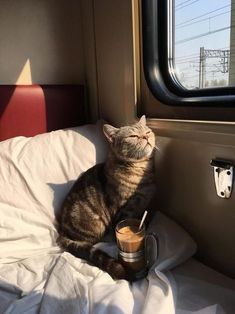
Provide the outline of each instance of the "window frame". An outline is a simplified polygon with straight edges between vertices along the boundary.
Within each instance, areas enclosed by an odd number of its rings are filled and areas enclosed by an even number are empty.
[[[174,75],[172,69],[173,65],[169,60],[169,51],[171,50],[172,40],[172,32],[170,28],[172,26],[171,7],[172,0],[141,0],[142,26],[143,60],[143,65],[145,77],[148,86],[155,98],[164,104],[172,106],[199,107],[215,108],[216,107],[235,107],[235,86],[209,88],[193,90],[188,90],[182,86]],[[235,113],[233,115],[235,119]]]

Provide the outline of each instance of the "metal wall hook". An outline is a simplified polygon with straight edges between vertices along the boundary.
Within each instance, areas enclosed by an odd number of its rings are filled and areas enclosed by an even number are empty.
[[[211,165],[214,169],[214,177],[217,194],[219,197],[224,198],[228,198],[231,196],[233,181],[233,166],[231,162],[223,160],[217,159],[213,159],[210,163]]]

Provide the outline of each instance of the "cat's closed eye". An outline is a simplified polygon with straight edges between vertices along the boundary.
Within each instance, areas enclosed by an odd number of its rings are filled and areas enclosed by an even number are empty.
[[[129,137],[134,138],[139,138],[139,136],[137,135],[129,135]]]

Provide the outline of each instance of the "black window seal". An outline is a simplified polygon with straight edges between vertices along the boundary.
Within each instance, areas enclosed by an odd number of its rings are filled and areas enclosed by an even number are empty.
[[[235,107],[235,87],[226,87],[210,88],[194,90],[187,90],[177,82],[174,77],[170,72],[168,56],[169,42],[169,17],[169,6],[171,0],[142,0],[141,8],[142,16],[142,29],[143,51],[143,63],[145,78],[150,90],[156,98],[163,103],[174,106],[219,107]]]

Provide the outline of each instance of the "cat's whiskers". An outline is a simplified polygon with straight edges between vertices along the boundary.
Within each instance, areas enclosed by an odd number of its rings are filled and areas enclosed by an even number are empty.
[[[154,146],[154,150],[155,149],[160,152],[160,148],[158,146]]]

